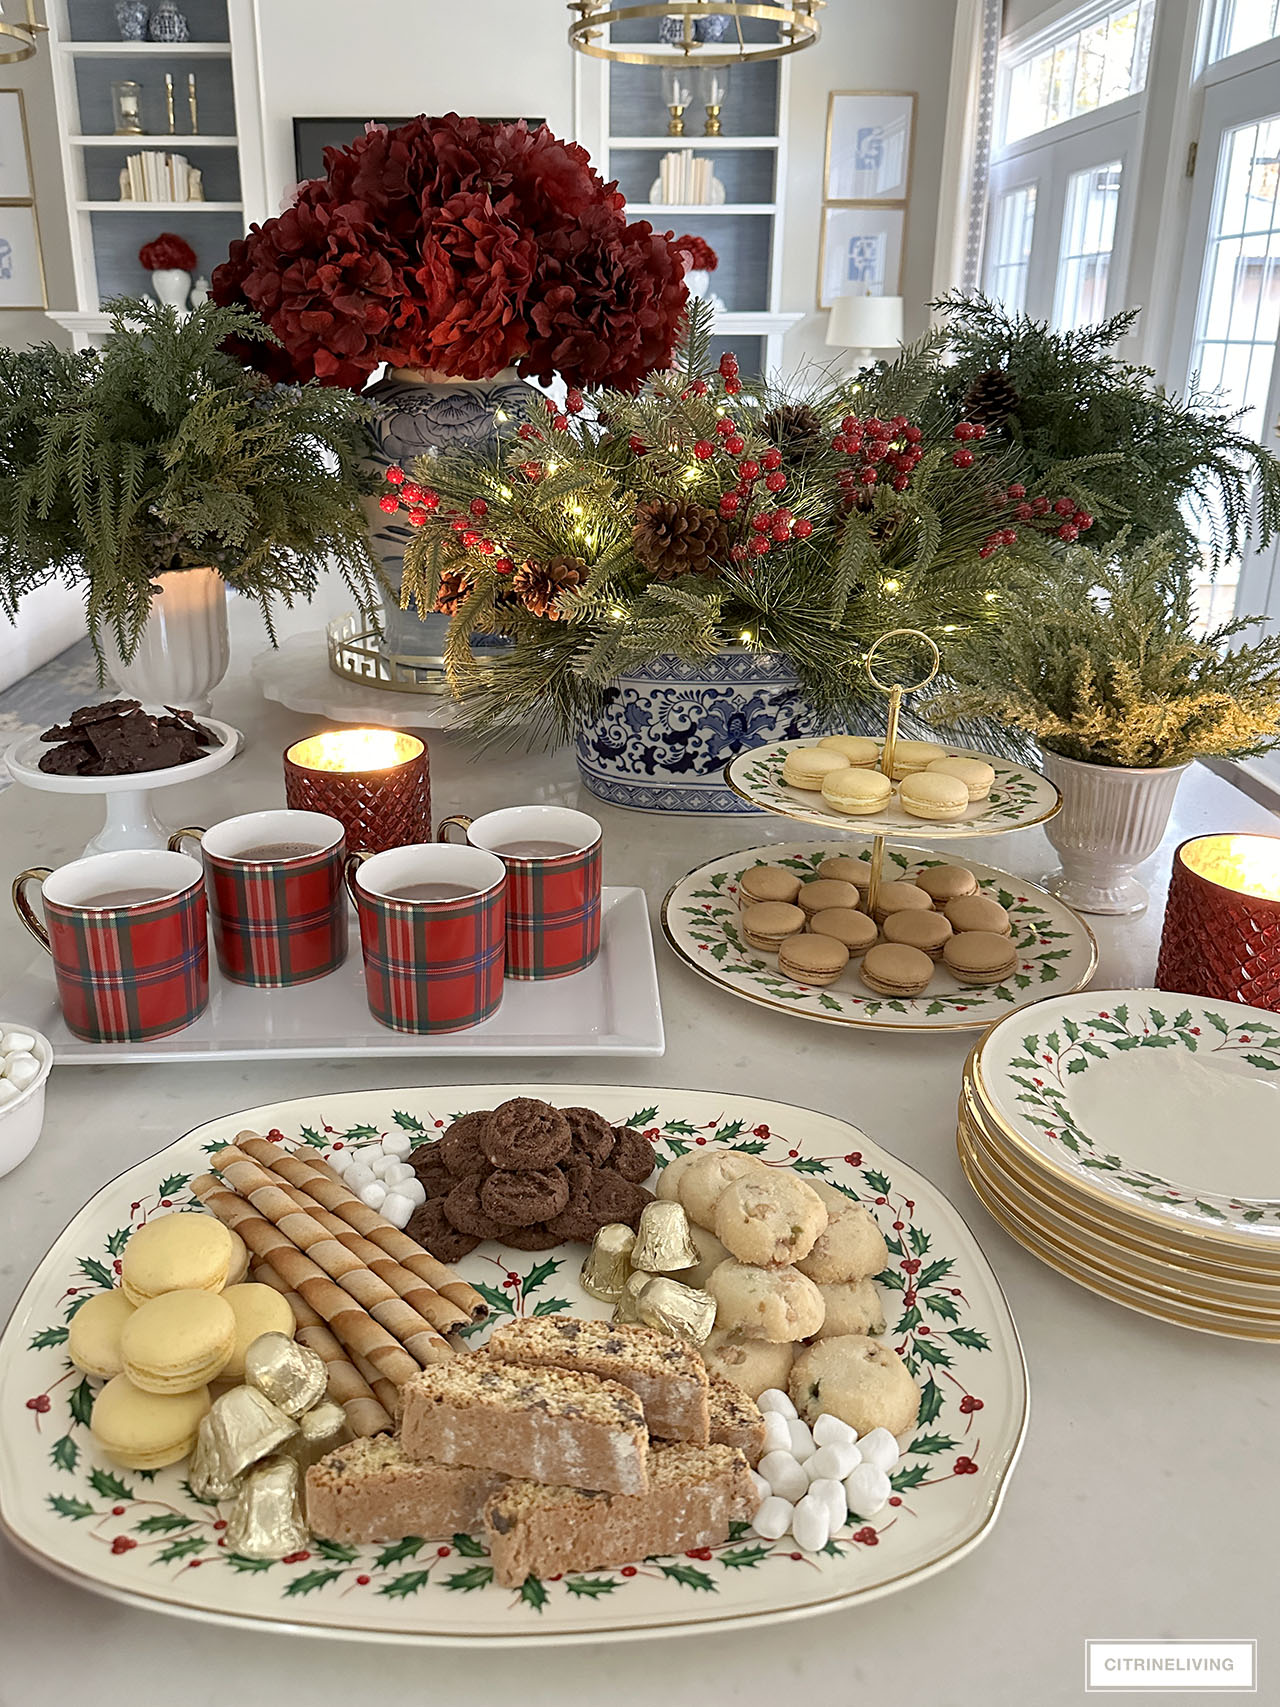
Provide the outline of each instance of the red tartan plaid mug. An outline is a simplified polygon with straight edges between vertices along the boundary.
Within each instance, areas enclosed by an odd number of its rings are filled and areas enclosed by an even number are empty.
[[[411,844],[374,854],[355,852],[346,858],[347,884],[358,912],[368,1005],[376,1021],[392,1030],[417,1033],[444,1033],[476,1026],[497,1011],[504,991],[506,874],[501,860],[476,848]]]
[[[196,861],[178,852],[150,849],[109,852],[82,858],[56,869],[34,868],[22,872],[12,884],[12,901],[22,922],[53,959],[59,1001],[67,1026],[76,1037],[93,1042],[147,1041],[169,1035],[190,1025],[205,1011],[209,996],[207,909],[201,869]],[[44,922],[37,917],[25,892],[30,883],[41,884]]]
[[[348,947],[348,908],[343,886],[345,832],[341,821],[325,814],[289,808],[238,815],[205,830],[193,827],[176,831],[169,839],[169,848],[179,850],[187,837],[201,845],[212,918],[212,932],[220,970],[227,980],[258,988],[292,987],[326,976],[343,963]]]
[[[601,933],[602,833],[599,823],[584,813],[558,807],[531,805],[498,810],[473,820],[461,814],[445,818],[438,827],[438,841],[451,842],[450,827],[460,828],[471,846],[500,856],[507,870],[507,926],[506,977],[525,980],[566,977],[589,966],[599,954]]]

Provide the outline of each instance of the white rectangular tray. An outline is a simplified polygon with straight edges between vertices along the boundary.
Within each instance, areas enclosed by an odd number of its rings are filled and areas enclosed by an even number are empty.
[[[601,954],[590,968],[554,981],[507,981],[500,1010],[487,1021],[467,1030],[433,1036],[398,1033],[380,1026],[368,1011],[357,930],[353,916],[350,950],[345,964],[329,976],[292,989],[256,990],[224,981],[211,963],[211,1005],[194,1025],[169,1037],[141,1043],[88,1043],[72,1036],[56,1003],[52,962],[43,952],[3,994],[4,1011],[43,1031],[53,1045],[56,1065],[198,1061],[212,1057],[226,1059],[322,1058],[349,1052],[372,1056],[660,1056],[665,1044],[646,894],[637,887],[604,887]]]

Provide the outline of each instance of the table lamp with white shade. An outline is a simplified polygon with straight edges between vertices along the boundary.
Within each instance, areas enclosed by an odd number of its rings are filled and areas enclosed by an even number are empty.
[[[829,346],[845,347],[853,351],[863,366],[876,350],[897,348],[902,342],[904,331],[903,298],[899,296],[876,296],[863,294],[842,296],[835,299],[830,310],[825,342]]]

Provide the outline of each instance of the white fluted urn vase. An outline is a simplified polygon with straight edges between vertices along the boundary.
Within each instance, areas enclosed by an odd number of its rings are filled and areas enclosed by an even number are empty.
[[[125,662],[108,627],[99,637],[111,679],[127,695],[152,710],[168,705],[209,713],[211,691],[221,682],[229,665],[230,653],[225,581],[214,568],[194,568],[160,573],[153,578],[154,591],[148,620],[132,657]]]
[[[1042,771],[1062,790],[1063,809],[1045,825],[1045,833],[1061,859],[1061,868],[1044,879],[1046,887],[1069,905],[1085,913],[1124,916],[1141,913],[1148,905],[1148,893],[1131,873],[1158,848],[1168,823],[1178,785],[1188,764],[1156,769],[1113,767],[1076,761],[1045,750]]]

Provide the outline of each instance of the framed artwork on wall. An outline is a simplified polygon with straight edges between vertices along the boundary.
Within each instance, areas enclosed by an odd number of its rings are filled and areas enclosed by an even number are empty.
[[[14,89],[0,90],[0,201],[32,201],[34,194],[22,91]]]
[[[47,300],[34,195],[34,184],[22,91],[14,89],[0,89],[0,310],[44,310]]]
[[[848,295],[899,295],[906,209],[867,204],[824,204],[819,263],[818,308],[828,311],[837,297]]]
[[[910,190],[916,95],[908,92],[879,92],[833,91],[829,93],[824,172],[824,201],[906,203]]]

